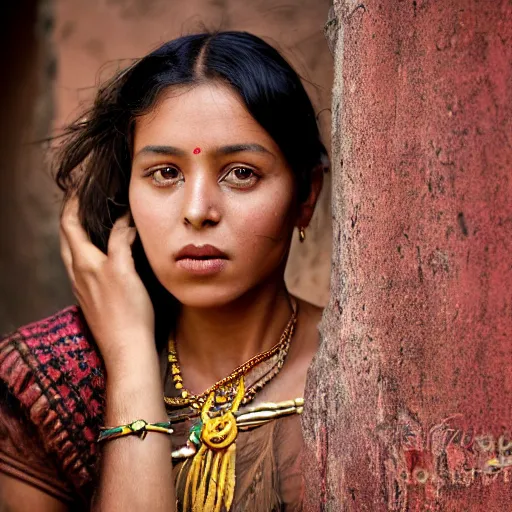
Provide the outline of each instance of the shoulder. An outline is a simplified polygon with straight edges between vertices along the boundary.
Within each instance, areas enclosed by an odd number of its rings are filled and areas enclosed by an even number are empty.
[[[78,385],[85,373],[91,373],[93,377],[102,378],[102,365],[99,353],[89,333],[80,309],[76,306],[71,306],[61,310],[49,317],[23,326],[4,338],[0,340],[0,379],[6,380],[8,384],[15,385],[12,381],[12,370],[16,370],[16,366],[25,368],[33,373],[44,388],[61,383],[65,380],[69,383]]]
[[[78,354],[94,363],[99,363],[99,354],[89,333],[79,306],[69,306],[44,319],[22,326],[15,331],[0,339],[0,365],[3,361],[2,356],[5,357],[9,353],[16,350],[21,352],[24,358],[36,362],[31,358],[36,358],[40,364],[50,363],[53,357],[57,358],[62,368],[65,369],[69,362],[67,355],[72,359],[76,359]]]
[[[32,380],[47,398],[53,398],[52,403],[57,399],[67,398],[75,393],[78,400],[85,392],[84,398],[92,398],[82,388],[86,386],[96,390],[102,390],[104,385],[102,361],[96,346],[89,333],[80,309],[76,306],[70,306],[47,318],[25,325],[0,340],[0,380],[4,381],[12,393],[27,407],[31,407],[35,398],[34,393],[27,392],[27,387]],[[100,409],[100,404],[93,401],[87,405],[93,412]]]
[[[23,326],[0,340],[0,380],[19,404],[24,414],[35,427],[46,451],[60,461],[61,468],[78,488],[90,481],[95,461],[94,441],[103,412],[104,396],[104,380],[102,363],[96,346],[89,333],[80,309],[74,305],[62,310],[47,318]],[[77,456],[79,450],[83,455]]]
[[[28,346],[36,348],[43,344],[50,345],[58,342],[62,339],[71,336],[85,333],[85,323],[82,318],[81,312],[78,306],[69,306],[59,311],[48,317],[25,325],[5,336],[0,338],[0,351],[5,345],[16,344],[19,340],[23,340]]]
[[[79,306],[69,306],[48,317],[25,325],[20,327],[16,330],[3,338],[2,342],[20,337],[33,344],[56,341],[61,337],[74,334],[85,332],[85,324]]]

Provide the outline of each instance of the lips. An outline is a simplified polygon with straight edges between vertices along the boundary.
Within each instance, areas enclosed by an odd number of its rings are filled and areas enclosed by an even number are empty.
[[[190,244],[181,249],[175,256],[176,261],[187,259],[199,260],[220,259],[228,259],[227,255],[223,252],[217,248],[211,245],[204,245],[198,246]]]
[[[212,276],[217,275],[223,271],[227,264],[228,256],[214,246],[208,245],[194,246],[196,245],[187,245],[178,252],[175,257],[178,267],[188,275],[204,278],[207,276]]]

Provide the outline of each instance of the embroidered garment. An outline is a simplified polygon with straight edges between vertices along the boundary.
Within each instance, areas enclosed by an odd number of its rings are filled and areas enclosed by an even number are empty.
[[[104,372],[97,348],[91,340],[79,308],[72,306],[45,320],[23,327],[0,342],[0,471],[31,484],[61,500],[71,503],[79,503],[86,509],[90,502],[98,477],[99,447],[95,441],[103,421],[104,399]],[[237,439],[236,484],[233,512],[249,512],[302,511],[302,488],[301,467],[302,435],[299,415],[277,419],[249,432],[240,432]],[[174,430],[173,445],[180,446],[186,440],[188,424],[183,422]],[[182,489],[177,489],[178,498],[181,502]],[[176,475],[183,463],[174,466]]]

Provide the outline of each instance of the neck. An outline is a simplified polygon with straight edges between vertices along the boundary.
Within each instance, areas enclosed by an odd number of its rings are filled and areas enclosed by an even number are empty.
[[[292,309],[284,281],[277,283],[266,284],[255,289],[229,304],[216,308],[207,309],[182,306],[178,319],[176,337],[181,369],[185,387],[195,393],[202,391],[228,375],[237,367],[256,355],[273,347],[278,341],[292,313]]]

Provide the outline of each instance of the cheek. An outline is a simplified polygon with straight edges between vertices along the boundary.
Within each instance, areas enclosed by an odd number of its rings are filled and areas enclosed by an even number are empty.
[[[250,247],[252,251],[268,251],[275,247],[279,247],[288,242],[289,234],[294,225],[293,204],[293,198],[290,193],[277,191],[269,193],[265,192],[256,198],[250,198],[243,204],[237,205],[233,212],[233,217],[240,242],[241,247]]]
[[[161,247],[170,226],[169,220],[173,217],[172,205],[168,205],[165,201],[160,200],[145,187],[140,187],[134,185],[130,186],[129,197],[130,209],[139,235],[147,252],[151,251],[153,245]]]

